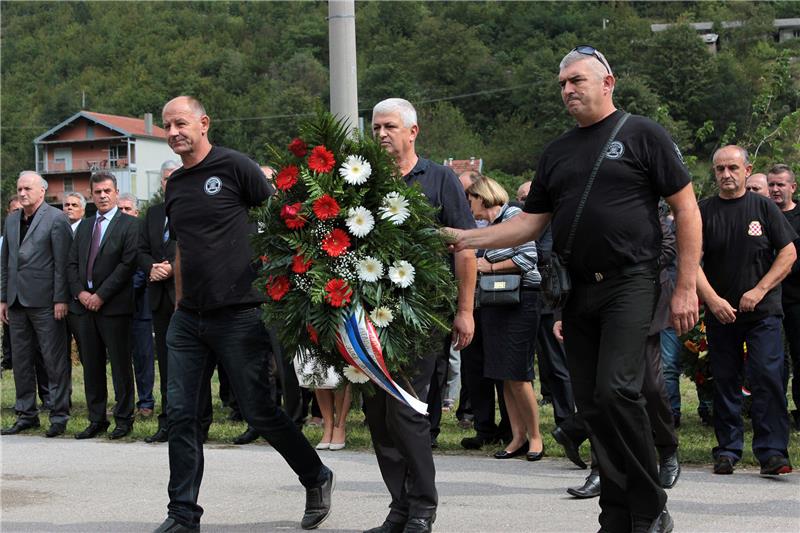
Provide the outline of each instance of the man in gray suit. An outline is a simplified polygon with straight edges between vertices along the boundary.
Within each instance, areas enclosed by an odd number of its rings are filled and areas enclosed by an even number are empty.
[[[2,430],[2,435],[10,435],[39,426],[34,359],[37,347],[41,349],[48,377],[51,403],[50,420],[51,424],[45,436],[54,437],[64,433],[69,416],[69,361],[66,355],[66,326],[63,320],[67,315],[69,296],[66,267],[71,238],[70,227],[62,212],[43,202],[47,183],[41,176],[31,171],[23,171],[16,185],[23,209],[9,216],[5,229],[2,251],[2,272],[0,290],[0,315],[11,331],[11,341],[14,358],[13,370],[15,379],[17,420],[13,426]]]

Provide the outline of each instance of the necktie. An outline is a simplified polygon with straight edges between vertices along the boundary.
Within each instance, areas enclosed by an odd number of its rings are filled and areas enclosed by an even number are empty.
[[[170,234],[169,231],[169,224],[168,217],[165,218],[165,223],[163,232],[163,236],[162,243],[166,243],[169,239]]]
[[[105,219],[102,215],[98,214],[96,222],[93,229],[91,246],[90,246],[87,269],[87,280],[91,282],[93,279],[93,267],[100,246],[101,238],[101,224]]]

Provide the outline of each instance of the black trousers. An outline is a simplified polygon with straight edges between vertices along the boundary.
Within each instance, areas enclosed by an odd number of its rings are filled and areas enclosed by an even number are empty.
[[[678,446],[678,440],[674,425],[670,400],[667,392],[662,369],[660,332],[647,337],[645,351],[645,375],[642,393],[646,402],[646,409],[653,433],[654,443],[660,458],[664,458],[676,453]]]
[[[544,389],[548,390],[552,401],[555,421],[557,425],[573,414],[575,409],[572,387],[565,354],[563,347],[556,339],[553,333],[554,317],[553,312],[540,314],[536,348],[538,359],[540,375],[540,381],[542,385],[542,395],[544,396]]]
[[[597,456],[603,490],[600,497],[601,514],[599,520],[603,529],[611,532],[631,531],[631,516],[652,519],[659,515],[666,503],[667,498],[658,481],[657,464],[651,428],[641,393],[645,371],[645,344],[655,304],[657,290],[655,273],[644,270],[625,274],[594,284],[578,280],[563,313],[565,345],[576,403],[579,411],[590,427]]]
[[[258,308],[242,308],[228,307],[201,314],[179,310],[174,313],[168,333],[169,362],[170,370],[168,386],[169,404],[169,450],[170,478],[168,489],[170,500],[168,507],[169,516],[185,526],[193,527],[199,524],[203,509],[197,503],[204,467],[201,419],[206,393],[214,367],[218,362],[225,368],[245,420],[280,453],[305,487],[316,487],[327,481],[328,471],[311,445],[289,418],[271,399],[265,353],[269,350],[269,339]]]
[[[783,325],[785,334],[789,347],[789,356],[786,360],[791,369],[792,380],[791,391],[796,410],[800,410],[800,303],[788,304],[783,305],[784,313]],[[787,367],[785,378],[786,389],[788,389],[789,372]]]
[[[426,402],[428,404],[429,420],[431,428],[430,433],[432,439],[435,439],[440,433],[440,428],[442,412],[443,395],[445,391],[448,376],[451,338],[448,334],[443,342],[443,346],[436,358],[433,374],[432,374]]]
[[[475,331],[472,342],[468,346],[461,350],[461,370],[463,379],[468,389],[472,411],[474,417],[473,422],[478,438],[491,439],[499,437],[508,437],[512,434],[503,396],[503,382],[484,377],[484,361],[485,357],[483,329],[481,323],[481,314],[477,309],[474,313]],[[495,421],[495,398],[498,399],[501,419],[498,425]]]
[[[118,427],[130,427],[133,423],[135,398],[134,389],[134,379],[130,343],[131,315],[108,316],[89,311],[79,316],[79,331],[81,358],[83,366],[85,391],[89,422],[101,422],[106,420],[106,411],[108,396],[106,372],[106,352],[111,365],[113,388],[116,401],[113,412]]]
[[[43,357],[41,351],[37,344],[34,362],[36,377],[36,386],[40,400],[43,405],[50,405],[50,400],[48,387],[49,382]],[[12,352],[10,330],[9,324],[3,327],[2,344],[2,361],[0,365],[4,369],[12,369]]]
[[[429,419],[393,398],[377,387],[373,387],[374,395],[364,395],[364,410],[382,477],[391,497],[389,520],[398,523],[405,523],[409,517],[433,517],[439,501],[435,484],[435,468],[431,448]],[[438,354],[431,355],[417,360],[408,373],[411,377],[411,387],[418,398],[427,398]],[[408,387],[402,380],[397,385]]]

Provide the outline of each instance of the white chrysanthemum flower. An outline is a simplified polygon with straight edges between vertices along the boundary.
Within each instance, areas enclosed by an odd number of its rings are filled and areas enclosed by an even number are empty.
[[[407,288],[413,284],[415,273],[414,267],[408,261],[398,261],[391,267],[390,267],[388,272],[390,280],[397,285],[403,288]]]
[[[343,370],[344,375],[347,380],[353,383],[361,384],[365,383],[369,381],[369,377],[363,372],[358,368],[351,365],[347,365]]]
[[[380,261],[370,256],[366,256],[358,263],[357,268],[359,278],[363,281],[368,282],[375,282],[379,280],[383,274],[384,266]]]
[[[384,307],[376,307],[370,314],[370,318],[375,326],[380,327],[385,327],[389,325],[392,321],[394,317],[392,312],[390,308]]]
[[[355,208],[350,208],[348,212],[348,217],[346,220],[346,224],[351,234],[357,237],[364,237],[374,228],[375,222],[373,215],[369,210],[360,206]]]
[[[410,215],[410,212],[408,208],[409,203],[408,200],[397,192],[391,192],[384,197],[382,207],[380,208],[381,218],[390,220],[393,224],[398,225],[402,224]]]
[[[355,155],[351,155],[344,162],[339,169],[339,173],[349,185],[359,185],[365,183],[371,174],[371,166],[369,162],[360,157]]]

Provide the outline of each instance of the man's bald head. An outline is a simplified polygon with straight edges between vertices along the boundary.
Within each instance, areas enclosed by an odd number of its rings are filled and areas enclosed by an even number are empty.
[[[768,183],[767,176],[762,173],[755,173],[746,178],[746,188],[747,190],[766,197],[769,197]]]
[[[463,189],[466,191],[469,187],[480,179],[481,175],[480,173],[476,171],[471,170],[462,173],[459,177],[459,180],[462,185]]]
[[[169,106],[187,106],[196,116],[201,117],[206,115],[206,110],[200,101],[194,97],[186,95],[182,95],[174,98],[166,103],[162,111],[162,116]]]

